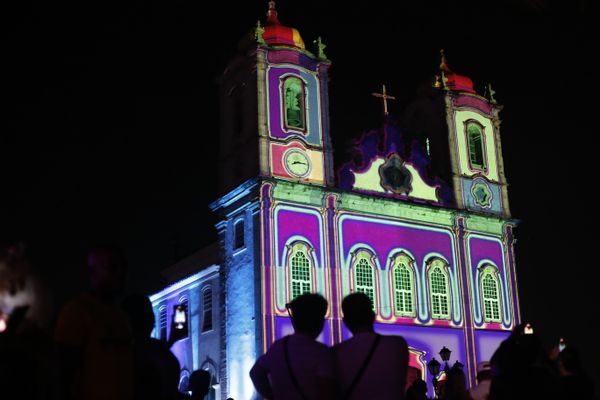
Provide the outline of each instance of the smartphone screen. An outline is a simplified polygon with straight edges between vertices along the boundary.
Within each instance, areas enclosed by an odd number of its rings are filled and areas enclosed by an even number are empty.
[[[186,315],[186,311],[185,306],[181,305],[177,305],[174,307],[174,311],[173,322],[176,329],[184,329],[187,325]]]
[[[533,326],[532,328],[531,324],[527,323],[524,328],[524,334],[533,334]]]
[[[0,311],[0,333],[1,333],[7,330],[7,316],[6,318],[4,313],[3,315]]]
[[[566,343],[564,339],[565,338],[560,338],[558,346],[560,352],[561,352],[565,349],[566,345]]]

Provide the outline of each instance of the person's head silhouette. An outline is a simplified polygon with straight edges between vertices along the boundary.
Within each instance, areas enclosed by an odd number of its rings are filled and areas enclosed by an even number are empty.
[[[348,295],[343,299],[342,304],[343,319],[344,323],[352,333],[372,331],[375,315],[371,301],[367,295],[361,292],[357,292]]]
[[[203,399],[208,393],[210,389],[211,375],[208,371],[200,369],[202,370],[197,370],[192,373],[189,379],[189,383],[188,387],[192,394],[191,398],[195,400],[196,399]]]
[[[147,296],[133,293],[127,296],[122,302],[121,307],[129,317],[134,336],[137,339],[148,339],[150,336],[155,323],[155,319],[151,303]]]
[[[462,368],[456,366],[452,366],[447,373],[443,388],[443,392],[446,397],[456,399],[462,399],[467,398],[467,392],[466,377]]]
[[[321,295],[314,293],[306,293],[297,297],[286,305],[291,317],[295,332],[307,335],[313,338],[317,338],[323,328],[324,320],[328,304],[326,299]]]
[[[90,276],[92,290],[102,296],[111,296],[120,293],[124,287],[126,268],[126,259],[122,250],[116,246],[108,245],[94,247],[88,254],[88,259],[87,259]]]

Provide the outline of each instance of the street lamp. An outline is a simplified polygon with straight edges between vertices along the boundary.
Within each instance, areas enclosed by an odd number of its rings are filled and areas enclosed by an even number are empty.
[[[437,377],[440,371],[441,365],[434,357],[427,364],[428,371],[432,377],[432,382],[434,389],[435,398],[438,398],[439,394],[439,382]],[[449,369],[448,362],[450,358],[452,351],[444,346],[439,352],[440,357],[444,363],[444,371],[447,376]],[[459,362],[457,360],[454,366],[462,369],[462,364]]]
[[[439,354],[442,360],[445,363],[444,372],[447,373],[449,369],[448,366],[448,362],[450,358],[452,351],[444,346],[443,347],[440,351]]]
[[[434,393],[436,399],[438,396],[438,381],[437,376],[439,373],[441,365],[435,358],[433,358],[427,363],[427,367],[428,371],[432,377],[432,382],[434,389]]]

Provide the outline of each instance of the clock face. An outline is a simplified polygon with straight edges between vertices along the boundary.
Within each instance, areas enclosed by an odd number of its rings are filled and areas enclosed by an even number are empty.
[[[491,190],[489,189],[488,185],[481,181],[478,181],[473,184],[471,190],[475,203],[479,206],[484,208],[488,208],[491,206],[492,194]]]
[[[284,156],[284,164],[287,171],[292,175],[298,177],[304,177],[308,175],[310,171],[311,167],[310,161],[306,153],[301,150],[293,149],[286,152]]]

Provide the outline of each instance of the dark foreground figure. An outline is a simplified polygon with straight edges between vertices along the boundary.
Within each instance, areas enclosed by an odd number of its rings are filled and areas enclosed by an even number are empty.
[[[333,398],[333,371],[330,352],[326,346],[316,341],[317,336],[321,333],[327,308],[327,301],[319,294],[304,294],[299,296],[290,303],[288,309],[290,313],[295,333],[275,341],[266,353],[258,359],[250,372],[250,376],[257,391],[266,399],[283,400],[324,400]]]

